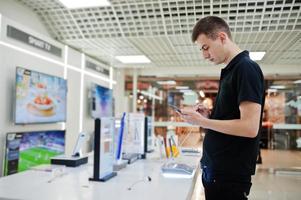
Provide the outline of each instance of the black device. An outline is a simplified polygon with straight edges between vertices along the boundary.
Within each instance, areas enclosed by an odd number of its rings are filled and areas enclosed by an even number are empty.
[[[168,104],[171,108],[172,108],[178,113],[182,115],[186,115],[183,113],[182,113],[181,109],[174,105]]]
[[[88,156],[80,157],[67,157],[63,155],[62,156],[58,156],[51,158],[51,164],[62,165],[64,165],[68,167],[75,167],[79,166],[83,164],[86,164],[88,161]]]
[[[146,116],[145,119],[145,127],[144,144],[144,150],[145,154],[144,152],[145,158],[146,156],[145,152],[146,153],[150,153],[154,151],[153,145],[153,141],[154,143],[152,136],[153,132],[152,134],[152,120],[150,116]]]
[[[94,141],[94,156],[93,173],[93,177],[88,179],[91,181],[93,181],[104,182],[116,176],[118,174],[115,172],[113,172],[104,177],[100,178],[100,160],[101,142],[101,121],[98,117],[96,120],[95,118],[95,123],[94,134],[95,132]]]

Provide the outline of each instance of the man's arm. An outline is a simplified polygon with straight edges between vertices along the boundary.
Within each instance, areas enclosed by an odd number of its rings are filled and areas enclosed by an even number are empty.
[[[252,138],[256,137],[258,133],[260,120],[261,110],[261,106],[260,104],[248,101],[244,101],[239,105],[240,113],[240,119],[228,120],[218,120],[210,119],[206,118],[192,109],[183,109],[182,112],[187,115],[182,115],[182,118],[191,123],[202,126],[204,128],[214,130],[226,134],[237,136],[247,137]]]

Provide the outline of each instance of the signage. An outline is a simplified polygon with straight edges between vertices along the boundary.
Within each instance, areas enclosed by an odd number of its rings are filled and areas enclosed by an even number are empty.
[[[92,70],[96,71],[107,76],[109,76],[109,72],[110,73],[108,69],[102,67],[96,64],[86,60],[86,68],[88,68]]]
[[[7,28],[7,36],[14,39],[22,42],[34,47],[52,54],[56,56],[61,57],[62,51],[62,49],[51,44],[43,40],[31,35],[16,28],[8,25]]]

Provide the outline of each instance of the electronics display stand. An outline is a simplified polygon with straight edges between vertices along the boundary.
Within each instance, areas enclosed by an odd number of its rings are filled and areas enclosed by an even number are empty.
[[[118,174],[115,172],[113,172],[105,176],[100,178],[100,159],[101,145],[100,147],[101,141],[101,123],[100,119],[96,119],[95,122],[95,128],[94,133],[95,131],[94,142],[94,158],[93,173],[93,177],[88,179],[91,181],[93,181],[104,182],[116,176]]]
[[[122,158],[123,160],[127,160],[129,165],[130,164],[141,158],[145,158],[144,144],[145,124],[144,126],[145,121],[145,117],[144,114],[140,113],[129,113],[128,122],[127,146],[126,151],[123,153]]]
[[[127,166],[128,162],[129,161],[125,160],[119,159],[121,160],[116,160],[113,165],[113,171],[119,171]]]
[[[151,131],[151,121],[150,117],[146,116],[145,119],[145,127],[144,144],[144,160],[146,157],[146,153],[150,153],[154,152],[154,150],[149,143],[149,141],[154,142],[151,135],[149,135],[149,131]],[[142,157],[143,159],[143,154]]]
[[[146,154],[144,154],[146,153],[142,154],[138,157],[142,159],[146,159]]]
[[[119,171],[127,166],[128,162],[127,160],[123,160],[121,159],[122,151],[122,147],[123,137],[125,126],[125,121],[126,113],[124,112],[122,117],[121,119],[121,123],[120,128],[118,132],[118,142],[116,150],[116,158],[113,165],[113,171]]]
[[[168,163],[164,163],[161,167],[161,171],[163,176],[167,178],[192,178],[195,172],[195,168],[189,165],[183,163],[169,162]]]
[[[79,166],[88,162],[88,156],[82,156],[81,149],[81,147],[86,138],[86,134],[85,132],[81,132],[78,136],[76,144],[74,147],[73,153],[72,156],[61,155],[51,158],[51,164],[62,165],[64,165],[70,167],[75,167]]]
[[[64,165],[70,167],[75,167],[79,166],[88,162],[88,156],[69,156],[62,155],[58,156],[51,158],[51,164],[62,165]]]
[[[129,163],[127,164],[131,164],[139,159],[140,155],[141,154],[135,153],[125,153],[122,155],[122,159],[127,161]]]

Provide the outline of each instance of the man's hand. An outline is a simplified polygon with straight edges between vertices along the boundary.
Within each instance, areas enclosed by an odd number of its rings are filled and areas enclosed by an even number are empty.
[[[248,101],[240,102],[239,110],[240,108],[240,118],[238,119],[221,120],[213,119],[209,119],[205,117],[194,109],[194,107],[189,107],[182,109],[182,115],[180,115],[186,122],[203,127],[203,128],[208,129],[214,130],[228,135],[238,136],[252,138],[256,137],[258,132],[261,112],[261,106],[260,104]]]
[[[194,107],[193,107],[195,111],[196,111],[205,117],[208,118],[210,114],[210,110],[201,103],[196,104]]]
[[[181,110],[182,114],[180,115],[183,120],[191,124],[196,125],[203,126],[203,123],[207,118],[200,113],[196,111],[195,107],[187,107]]]

